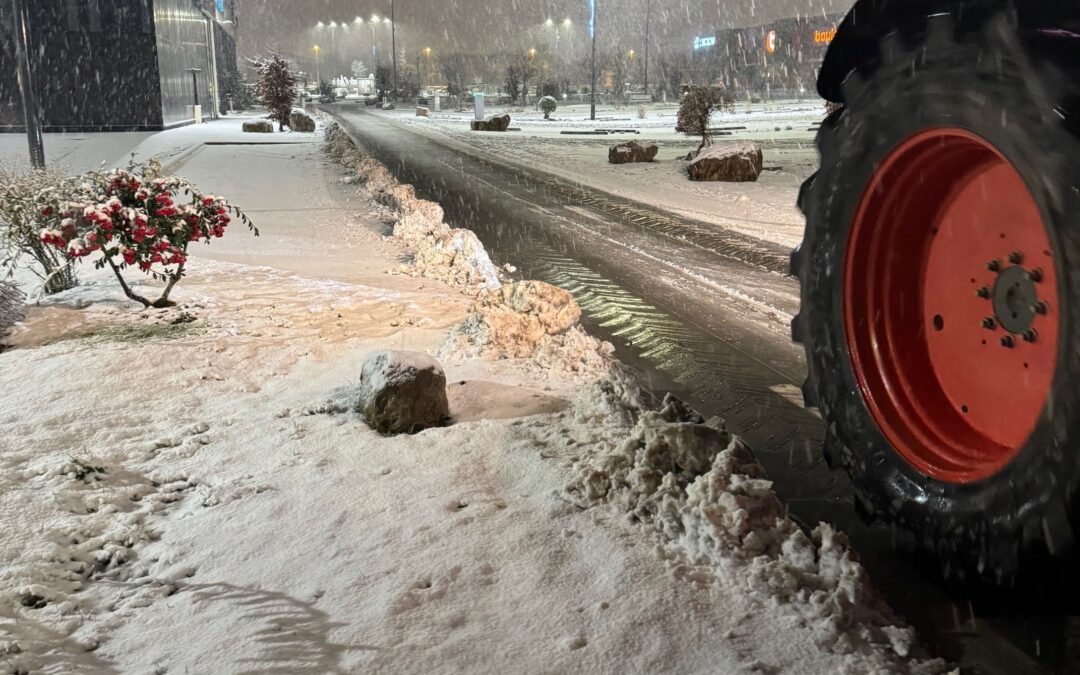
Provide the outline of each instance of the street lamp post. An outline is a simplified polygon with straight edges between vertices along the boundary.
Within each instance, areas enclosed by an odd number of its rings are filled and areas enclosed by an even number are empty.
[[[376,37],[376,27],[379,22],[379,17],[373,14],[371,19],[372,33],[372,49],[373,67],[378,68],[377,44]]]
[[[431,47],[427,47],[423,50],[426,58],[427,72],[426,74],[427,76],[428,85],[431,86],[432,77],[431,68],[431,61],[430,59],[432,51]]]
[[[313,47],[315,54],[316,64],[317,78],[317,82],[321,90],[321,75],[320,52],[320,48],[317,44]]]
[[[596,117],[596,86],[597,82],[596,59],[596,41],[597,19],[597,4],[598,0],[589,0],[589,7],[590,11],[589,22],[589,30],[592,42],[592,55],[590,99],[590,119],[595,121]]]
[[[18,65],[17,80],[21,91],[26,132],[28,141],[31,166],[38,169],[45,168],[45,159],[41,127],[29,58],[30,51],[29,20],[23,0],[12,0],[12,12],[15,23],[16,35],[15,46]]]
[[[647,8],[646,25],[645,38],[644,61],[644,93],[648,96],[648,78],[649,56],[650,33],[651,15],[651,0],[647,0]]]
[[[393,79],[393,95],[396,101],[398,94],[398,82],[397,78],[398,70],[397,63],[396,40],[396,26],[394,10],[394,0],[391,0],[391,16],[390,21],[392,42],[393,60],[392,64],[393,70],[392,81]]]
[[[333,78],[335,79],[339,74],[340,69],[338,59],[338,54],[336,46],[336,30],[337,24],[335,21],[331,21],[329,25],[332,39],[332,68],[334,72]]]
[[[546,26],[554,28],[554,60],[553,75],[557,89],[559,85],[559,77],[558,75],[559,63],[560,25],[555,23],[550,17],[546,22]],[[569,27],[572,21],[567,17],[561,25],[561,27]]]

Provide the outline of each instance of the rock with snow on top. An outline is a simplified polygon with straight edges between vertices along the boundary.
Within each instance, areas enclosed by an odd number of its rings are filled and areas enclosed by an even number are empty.
[[[430,111],[427,107],[418,106],[416,109],[416,116],[425,118],[430,117]]]
[[[659,149],[657,144],[653,143],[643,143],[636,141],[629,141],[609,147],[609,163],[616,164],[620,164],[646,162],[652,162],[655,158]]]
[[[251,120],[249,121],[245,121],[242,126],[242,131],[246,133],[274,133],[274,126],[272,122],[268,120]]]
[[[688,171],[691,180],[698,181],[755,182],[763,170],[763,158],[761,149],[750,143],[719,143],[703,149],[689,164]]]
[[[372,353],[366,357],[362,370],[357,409],[373,429],[387,434],[413,433],[443,424],[449,414],[444,368],[433,358],[420,352],[386,350]]]
[[[316,122],[312,117],[302,110],[294,109],[290,114],[288,124],[290,128],[293,132],[312,133],[316,131]]]
[[[471,122],[471,130],[478,131],[505,132],[510,127],[511,118],[509,114],[505,114],[492,117],[486,120],[475,120]]]

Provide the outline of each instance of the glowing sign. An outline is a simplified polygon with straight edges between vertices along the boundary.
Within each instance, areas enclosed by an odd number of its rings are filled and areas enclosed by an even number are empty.
[[[766,52],[770,54],[775,53],[780,43],[777,33],[775,30],[768,33],[765,40],[765,46]]]
[[[825,31],[814,31],[814,42],[818,44],[830,44],[835,38],[837,34],[837,30],[835,27]]]
[[[696,50],[716,45],[717,40],[715,36],[709,36],[705,37],[696,37],[694,41],[694,49]]]

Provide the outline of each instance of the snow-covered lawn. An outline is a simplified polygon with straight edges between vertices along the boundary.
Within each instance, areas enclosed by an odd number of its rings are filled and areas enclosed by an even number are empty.
[[[635,109],[599,109],[596,122],[589,119],[588,109],[577,106],[557,111],[553,120],[545,121],[541,112],[506,108],[519,132],[497,133],[470,132],[467,125],[473,113],[433,112],[430,118],[416,117],[413,109],[379,112],[422,133],[434,133],[489,156],[547,171],[617,195],[652,204],[692,218],[794,248],[802,239],[804,221],[795,204],[800,184],[816,170],[818,159],[811,125],[824,119],[824,104],[816,100],[737,105],[734,112],[715,113],[711,124],[718,128],[733,128],[730,136],[716,136],[715,142],[750,140],[763,148],[766,170],[756,183],[699,183],[687,179],[685,156],[701,142],[675,132],[676,110],[674,106],[647,109],[645,118],[640,120]],[[627,140],[658,143],[660,151],[655,162],[646,164],[609,165],[608,147]],[[565,131],[632,129],[639,133],[618,133],[596,136],[566,135]]]
[[[691,672],[939,672],[942,663],[921,661],[908,629],[898,628],[840,538],[824,530],[815,544],[786,518],[760,475],[737,443],[701,420],[650,417],[634,402],[633,385],[584,365],[576,373],[526,360],[468,357],[441,347],[471,309],[473,294],[433,279],[386,273],[411,259],[400,241],[385,236],[393,211],[370,204],[371,193],[340,182],[344,170],[313,142],[295,145],[207,146],[187,157],[179,172],[248,211],[264,234],[256,240],[239,231],[192,256],[191,275],[176,288],[177,309],[140,311],[127,304],[107,276],[82,267],[83,286],[33,308],[0,360],[0,661],[18,673]],[[388,347],[440,354],[447,371],[453,424],[412,436],[380,437],[350,407],[365,354]],[[722,450],[715,464],[665,474],[652,465],[664,446],[683,465]],[[663,475],[663,491],[646,489]]]

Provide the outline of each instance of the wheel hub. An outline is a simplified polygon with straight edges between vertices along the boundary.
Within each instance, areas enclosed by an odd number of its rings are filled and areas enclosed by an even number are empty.
[[[844,271],[844,322],[853,365],[864,401],[887,440],[917,471],[946,482],[969,483],[984,479],[1003,469],[1021,450],[1043,413],[1056,366],[1058,350],[1057,283],[1051,243],[1039,209],[1023,179],[1011,162],[986,139],[964,129],[940,128],[922,131],[899,145],[884,160],[868,184],[851,227]]]
[[[1020,266],[1012,266],[1000,272],[995,281],[992,296],[992,308],[997,322],[1004,330],[1014,334],[1024,334],[1031,330],[1037,315],[1036,307],[1039,301],[1036,284],[1032,277],[1033,273]]]

